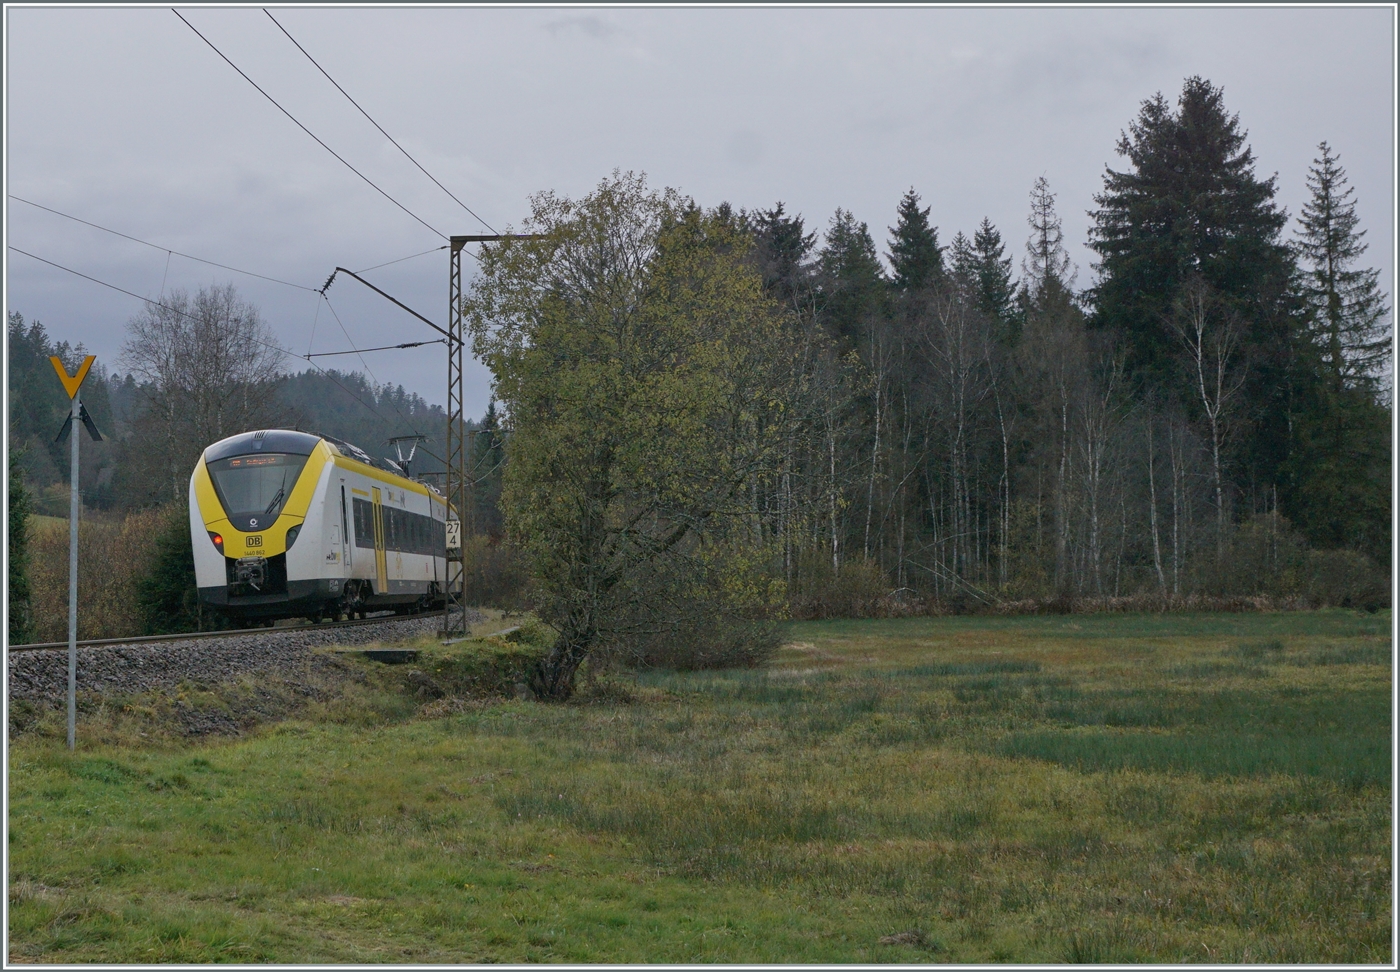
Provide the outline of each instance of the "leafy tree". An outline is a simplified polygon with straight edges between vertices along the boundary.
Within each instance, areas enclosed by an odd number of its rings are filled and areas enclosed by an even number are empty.
[[[938,244],[938,228],[929,224],[929,207],[919,208],[920,198],[911,186],[899,203],[897,225],[890,229],[892,236],[889,254],[892,271],[892,282],[897,291],[916,292],[941,285],[944,277],[943,248]]]
[[[24,483],[24,473],[20,461],[20,450],[11,449],[8,459],[8,633],[9,644],[24,644],[30,642],[32,629],[29,575],[28,523],[31,507],[29,496]]]
[[[1296,407],[1298,317],[1292,293],[1294,260],[1279,236],[1288,216],[1275,205],[1276,178],[1259,179],[1237,115],[1227,113],[1222,91],[1198,76],[1186,80],[1175,111],[1160,93],[1146,101],[1116,149],[1130,164],[1126,171],[1106,171],[1089,243],[1098,256],[1099,284],[1091,291],[1095,325],[1117,337],[1125,354],[1127,374],[1141,388],[1156,386],[1199,417],[1199,407],[1193,404],[1191,366],[1183,357],[1171,320],[1189,282],[1199,280],[1215,297],[1222,311],[1239,321],[1248,373],[1242,396],[1250,433],[1237,441],[1238,476],[1259,483],[1276,482],[1289,449],[1289,424]]]
[[[595,650],[646,632],[695,630],[736,604],[763,602],[765,585],[745,568],[745,558],[726,554],[751,516],[749,485],[771,455],[791,348],[749,258],[750,236],[732,215],[703,212],[674,193],[648,190],[643,176],[616,173],[577,202],[545,191],[533,197],[529,228],[543,238],[487,246],[479,274],[462,305],[476,352],[491,368],[512,428],[503,494],[507,530],[533,563],[537,612],[560,633],[532,684],[538,697],[561,700],[571,695],[578,666]]]
[[[1330,383],[1337,392],[1347,385],[1374,386],[1391,354],[1391,339],[1386,320],[1389,310],[1379,286],[1379,269],[1358,269],[1355,265],[1367,249],[1355,210],[1354,187],[1348,186],[1346,174],[1326,141],[1319,144],[1321,156],[1309,170],[1308,183],[1312,196],[1303,206],[1297,245],[1304,267],[1304,291],[1312,314],[1311,337],[1318,348]]]

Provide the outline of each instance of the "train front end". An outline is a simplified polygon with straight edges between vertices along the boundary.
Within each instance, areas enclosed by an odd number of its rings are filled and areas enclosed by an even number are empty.
[[[333,452],[319,436],[288,430],[267,430],[231,436],[205,448],[190,480],[190,515],[195,568],[200,599],[204,605],[230,617],[253,620],[319,615],[341,598],[340,584],[323,578],[321,542],[321,506],[317,494],[324,491],[323,477],[333,462]]]

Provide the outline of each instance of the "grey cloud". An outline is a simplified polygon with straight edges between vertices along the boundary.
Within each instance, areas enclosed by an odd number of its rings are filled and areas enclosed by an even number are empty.
[[[619,29],[615,24],[600,17],[590,15],[564,18],[546,23],[543,28],[552,35],[557,36],[580,33],[598,40],[606,40],[620,33]]]

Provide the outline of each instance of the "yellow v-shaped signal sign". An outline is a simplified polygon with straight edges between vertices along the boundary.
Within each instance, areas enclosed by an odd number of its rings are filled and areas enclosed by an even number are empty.
[[[71,400],[75,397],[91,366],[95,360],[95,356],[89,355],[84,359],[75,376],[69,376],[63,363],[59,357],[51,356],[50,360]]]

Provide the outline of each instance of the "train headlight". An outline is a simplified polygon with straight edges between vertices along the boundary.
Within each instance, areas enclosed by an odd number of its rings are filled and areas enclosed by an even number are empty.
[[[222,554],[224,551],[224,541],[222,536],[218,533],[209,530],[209,538],[218,551]]]
[[[288,529],[286,536],[286,548],[290,550],[301,530],[302,524],[298,524]]]

